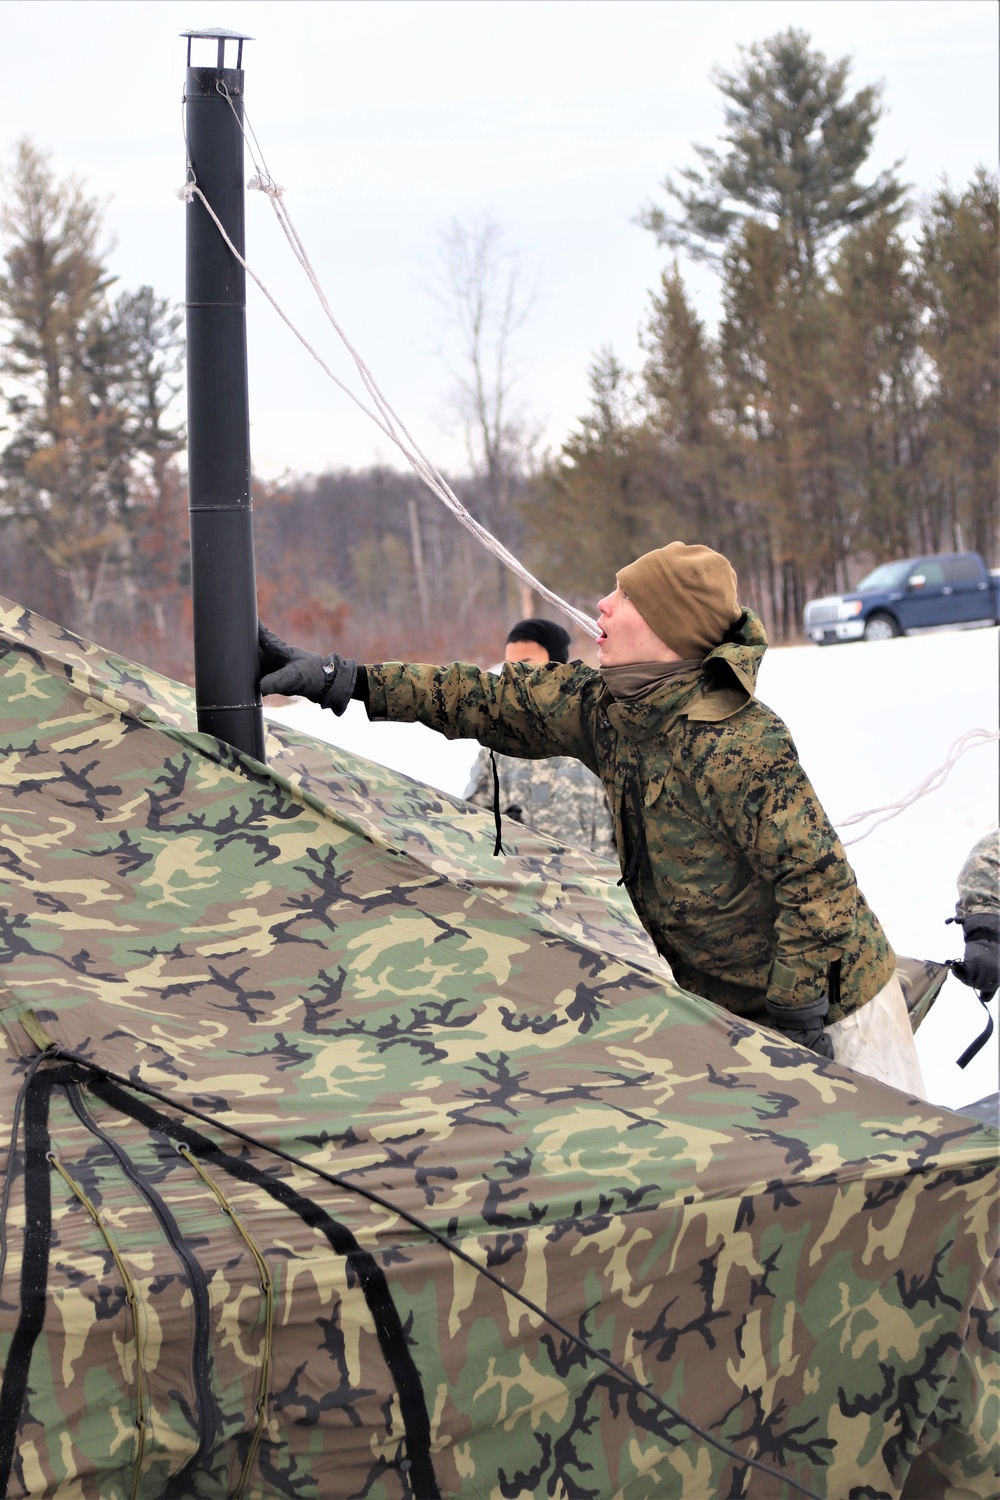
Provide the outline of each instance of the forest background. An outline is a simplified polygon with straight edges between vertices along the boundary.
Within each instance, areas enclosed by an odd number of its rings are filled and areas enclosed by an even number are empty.
[[[915,213],[897,167],[870,178],[865,172],[884,102],[878,85],[855,87],[847,60],[828,60],[801,31],[787,30],[741,51],[735,68],[715,74],[725,113],[719,145],[696,148],[700,166],[663,181],[661,201],[637,207],[637,221],[664,249],[664,270],[644,315],[644,364],[629,370],[609,347],[594,351],[590,403],[558,453],[540,454],[532,414],[519,402],[518,359],[530,315],[530,286],[500,224],[485,217],[445,228],[431,290],[450,338],[454,414],[466,437],[467,472],[450,477],[465,505],[539,576],[590,611],[623,562],[676,536],[724,550],[738,570],[742,600],[761,612],[773,640],[796,639],[805,597],[848,586],[877,561],[911,552],[973,548],[998,565],[998,177],[983,167],[963,186],[945,184]],[[4,262],[0,282],[0,592],[182,680],[192,676],[183,430],[177,411],[183,375],[182,314],[150,287],[121,291],[106,260],[99,205],[28,139],[15,146],[4,176],[0,221]],[[495,661],[511,620],[538,607],[466,533],[414,476],[381,466],[254,484],[259,612],[298,644],[359,656]],[[722,316],[714,331],[696,317],[681,268],[692,260],[710,265],[720,280]]]

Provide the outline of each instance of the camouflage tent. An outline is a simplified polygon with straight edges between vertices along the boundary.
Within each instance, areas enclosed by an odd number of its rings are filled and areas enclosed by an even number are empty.
[[[592,1497],[985,1497],[992,1494],[1000,1406],[995,1355],[997,1133],[820,1060],[677,989],[609,881],[610,867],[532,839],[495,861],[487,816],[369,764],[284,731],[270,735],[266,768],[195,732],[190,694],[0,600],[0,1133],[5,1159],[0,1256],[0,1490],[11,1496],[104,1497]]]

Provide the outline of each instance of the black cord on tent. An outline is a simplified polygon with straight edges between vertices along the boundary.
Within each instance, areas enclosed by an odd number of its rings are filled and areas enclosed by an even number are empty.
[[[17,1428],[29,1387],[29,1377],[34,1347],[44,1327],[51,1239],[51,1202],[48,1118],[52,1079],[50,1075],[30,1069],[19,1096],[24,1099],[25,1129],[24,1205],[25,1217],[20,1285],[20,1313],[8,1351],[0,1394],[0,1495],[6,1496],[17,1443]]]
[[[20,1117],[25,1097],[36,1073],[42,1062],[53,1055],[50,1050],[41,1053],[32,1060],[14,1102],[3,1191],[0,1200],[0,1291],[1,1291],[6,1264],[8,1248],[6,1228],[15,1156],[20,1125]]]
[[[415,1500],[441,1500],[433,1465],[430,1422],[421,1381],[383,1269],[350,1232],[319,1205],[245,1160],[226,1155],[214,1142],[135,1099],[125,1097],[120,1083],[170,1102],[168,1098],[51,1044],[33,1060],[18,1095],[13,1147],[22,1103],[25,1117],[25,1218],[19,1314],[0,1389],[0,1500],[6,1497],[21,1413],[26,1399],[33,1350],[44,1324],[51,1236],[50,1167],[55,1168],[84,1204],[107,1243],[123,1277],[128,1275],[98,1214],[50,1149],[47,1121],[52,1088],[81,1083],[87,1077],[94,1094],[118,1113],[174,1138],[234,1176],[262,1190],[327,1238],[335,1252],[343,1256],[366,1302],[399,1403],[406,1446],[401,1470],[408,1475]],[[199,1416],[199,1448],[183,1468],[171,1474],[162,1499],[189,1494],[189,1474],[207,1445]],[[101,1137],[127,1175],[149,1200],[149,1184],[139,1184],[129,1172],[135,1166],[112,1138],[101,1132],[78,1104],[73,1107],[84,1126]],[[136,1370],[141,1371],[138,1312],[133,1293],[128,1296],[136,1326]],[[133,1464],[133,1497],[142,1471],[143,1446],[141,1440]],[[138,1427],[145,1428],[141,1387],[137,1387]],[[45,1060],[66,1062],[70,1066],[39,1072]],[[247,1135],[245,1139],[266,1153],[270,1148]],[[244,1480],[248,1477],[250,1457],[244,1463]],[[211,1120],[195,1109],[186,1112]],[[243,1494],[245,1481],[232,1493]]]
[[[345,1191],[354,1193],[393,1213],[433,1240],[495,1285],[503,1294],[516,1300],[591,1358],[603,1364],[635,1391],[707,1444],[731,1460],[757,1470],[811,1500],[825,1499],[807,1486],[765,1463],[741,1452],[700,1426],[642,1382],[605,1352],[590,1344],[523,1293],[508,1285],[490,1269],[480,1263],[434,1227],[378,1192],[335,1173],[331,1173],[274,1145],[270,1145],[207,1113],[175,1099],[152,1086],[94,1063],[54,1043],[42,1056],[72,1061],[87,1071],[157,1100],[173,1110],[197,1119],[259,1150],[277,1157]]]

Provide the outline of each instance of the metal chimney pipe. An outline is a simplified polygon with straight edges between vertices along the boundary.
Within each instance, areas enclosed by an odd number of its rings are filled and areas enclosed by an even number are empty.
[[[189,502],[197,720],[200,729],[263,761],[264,729],[258,682],[257,619],[250,479],[245,273],[221,237],[202,202],[193,197],[186,209],[186,288]],[[184,99],[187,149],[194,180],[212,206],[241,255],[245,253],[243,136],[243,35],[218,28],[181,33],[189,39]],[[217,40],[216,66],[191,67],[191,44],[195,38]],[[224,67],[226,41],[237,42],[236,68]]]

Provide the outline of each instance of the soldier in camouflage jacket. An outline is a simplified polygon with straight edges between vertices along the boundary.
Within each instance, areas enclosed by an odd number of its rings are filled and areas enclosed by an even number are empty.
[[[266,632],[262,637],[261,691],[301,691],[340,712],[352,696],[363,698],[371,718],[424,723],[451,738],[466,737],[520,759],[573,755],[602,779],[613,814],[622,877],[639,917],[681,985],[741,1015],[773,1025],[792,1039],[916,1094],[924,1091],[892,949],[859,889],[842,847],[804,773],[786,725],[755,697],[756,674],[767,640],[760,620],[737,604],[735,575],[726,560],[709,549],[674,542],[619,571],[616,591],[600,603],[599,672],[583,665],[506,666],[498,675],[461,662],[442,667],[395,663],[362,667],[336,657],[303,659]]]
[[[1000,965],[997,960],[1000,947],[1000,830],[994,829],[982,837],[970,852],[958,877],[958,899],[955,918],[962,926],[966,942],[963,960],[952,966],[956,975],[980,993],[989,996],[995,993],[1000,983]]]
[[[827,1018],[836,1022],[874,996],[893,977],[894,956],[801,766],[788,730],[779,718],[754,697],[754,683],[767,638],[757,617],[747,610],[730,640],[640,703],[616,702],[597,671],[582,664],[525,667],[506,664],[498,676],[459,662],[443,668],[393,663],[367,667],[370,718],[422,722],[451,738],[468,737],[505,754],[525,758],[572,754],[602,778],[614,816],[616,839],[627,888],[640,918],[681,985],[740,1014],[767,1021],[765,998],[783,1006],[809,1005],[826,990],[831,962],[841,959],[840,993]]]
[[[581,762],[571,757],[559,756],[530,761],[503,755],[496,755],[500,804],[502,814],[561,843],[613,859],[616,849],[614,830],[602,785]],[[492,809],[495,802],[490,752],[481,750],[473,765],[463,797],[480,808]]]

